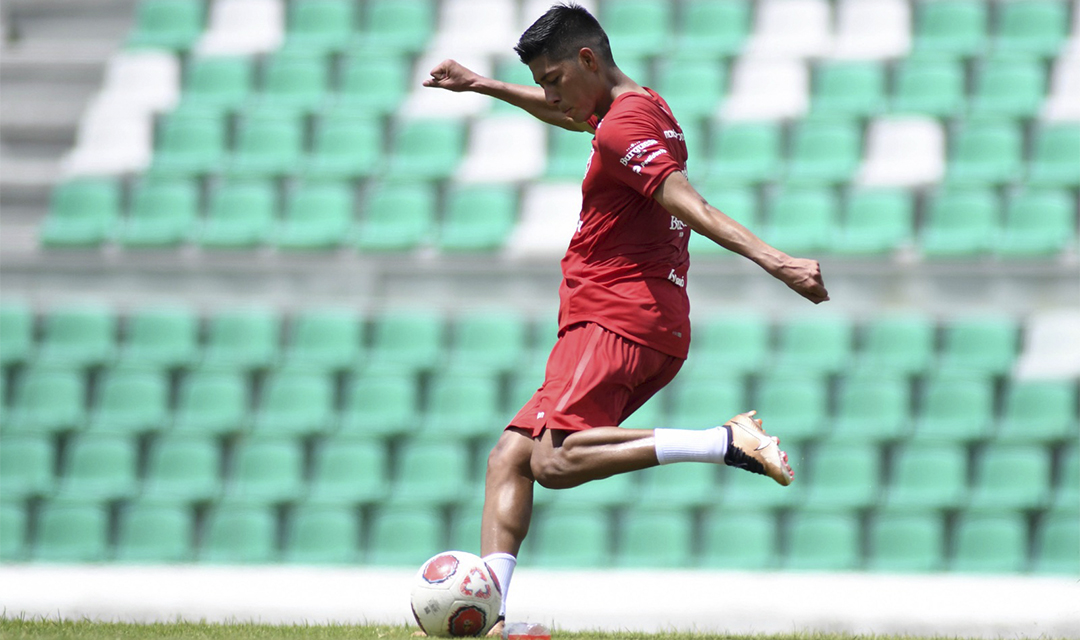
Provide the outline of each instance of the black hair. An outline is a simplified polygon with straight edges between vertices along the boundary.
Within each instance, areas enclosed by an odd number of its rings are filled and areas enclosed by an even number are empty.
[[[565,2],[553,6],[523,33],[514,49],[523,63],[528,64],[538,57],[544,56],[553,61],[560,61],[576,56],[582,47],[588,47],[607,64],[614,66],[614,62],[608,37],[599,23],[586,9],[573,2]]]

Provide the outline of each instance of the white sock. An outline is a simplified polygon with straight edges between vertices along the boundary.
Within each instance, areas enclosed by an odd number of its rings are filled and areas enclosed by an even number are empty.
[[[502,602],[500,610],[500,615],[505,616],[508,594],[510,583],[516,564],[516,557],[508,553],[494,553],[483,557],[484,562],[488,565],[498,580],[502,591]]]
[[[658,462],[663,465],[678,462],[707,462],[723,464],[728,444],[728,434],[725,429],[715,428],[699,430],[656,428],[654,432],[654,444]]]

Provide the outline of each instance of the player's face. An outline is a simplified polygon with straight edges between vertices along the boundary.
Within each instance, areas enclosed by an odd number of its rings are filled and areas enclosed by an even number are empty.
[[[595,91],[596,75],[591,58],[580,56],[559,61],[551,61],[545,55],[535,59],[528,65],[536,82],[544,91],[546,102],[559,110],[576,122],[585,122],[594,114],[596,107]]]

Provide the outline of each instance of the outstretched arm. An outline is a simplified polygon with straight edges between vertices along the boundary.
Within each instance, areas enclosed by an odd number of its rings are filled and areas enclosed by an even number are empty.
[[[522,109],[544,122],[570,130],[588,132],[594,131],[586,124],[576,122],[557,109],[546,102],[544,92],[540,87],[512,84],[479,75],[454,60],[447,59],[430,71],[431,77],[422,83],[427,87],[441,88],[456,92],[469,91],[497,98]]]
[[[694,231],[704,235],[716,243],[753,261],[790,288],[815,304],[829,300],[828,293],[824,286],[818,261],[791,257],[767,244],[743,226],[708,203],[693,187],[682,172],[675,172],[667,176],[652,196],[670,213],[684,222]]]

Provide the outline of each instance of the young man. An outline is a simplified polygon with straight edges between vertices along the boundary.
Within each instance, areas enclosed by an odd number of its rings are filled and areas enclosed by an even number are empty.
[[[683,460],[739,466],[788,486],[794,477],[778,439],[766,435],[753,411],[738,415],[720,427],[702,431],[674,429],[624,430],[616,426],[673,379],[687,355],[690,338],[689,307],[685,286],[689,261],[687,246],[691,229],[751,260],[814,304],[828,300],[817,261],[793,258],[768,245],[705,201],[687,181],[685,137],[664,99],[622,73],[613,60],[607,36],[595,18],[578,5],[555,5],[523,33],[515,49],[540,87],[514,85],[479,76],[451,59],[436,65],[424,86],[485,94],[518,106],[542,121],[571,130],[595,133],[582,187],[583,201],[579,223],[562,263],[564,280],[560,288],[559,339],[549,358],[543,385],[510,423],[488,458],[480,550],[507,592],[519,549],[530,525],[534,481],[547,488],[567,488],[620,473]]]

